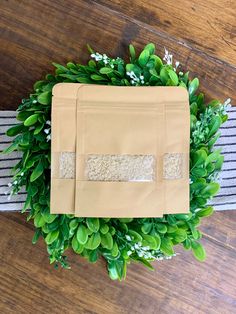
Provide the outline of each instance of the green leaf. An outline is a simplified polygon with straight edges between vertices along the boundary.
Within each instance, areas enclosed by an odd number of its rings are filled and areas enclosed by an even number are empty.
[[[84,246],[80,243],[78,241],[76,236],[74,236],[72,240],[71,246],[72,244],[72,248],[77,254],[81,254],[84,248]]]
[[[199,86],[199,80],[198,78],[194,78],[189,84],[188,89],[189,95],[191,96],[195,94]]]
[[[44,127],[44,124],[41,124],[37,126],[34,131],[34,135],[35,135],[39,134]]]
[[[167,85],[166,84],[169,79],[168,68],[165,66],[163,66],[160,71],[160,77],[163,84],[163,85]]]
[[[220,117],[221,116],[216,116],[212,118],[210,123],[209,124],[209,131],[210,129],[208,136],[210,137],[217,132],[220,127],[222,123],[222,121]]]
[[[216,142],[220,136],[220,132],[219,132],[211,138],[208,143],[208,147],[211,148]]]
[[[4,149],[2,153],[5,154],[9,154],[15,150],[17,150],[18,146],[18,143],[14,142],[11,144],[11,145]]]
[[[43,219],[44,217],[45,222],[50,224],[51,223],[57,218],[57,215],[53,214],[51,214],[48,212],[46,213],[42,213]]]
[[[207,154],[205,150],[201,149],[199,150],[197,150],[193,155],[192,162],[193,160],[193,166],[196,167],[200,165],[205,163],[207,158]]]
[[[100,245],[101,241],[101,237],[99,232],[95,233],[93,233],[89,238],[86,244],[85,243],[85,248],[87,249],[94,250]]]
[[[190,125],[191,129],[194,129],[197,121],[196,115],[195,117],[192,113],[190,116]]]
[[[208,184],[207,185],[202,191],[201,195],[207,197],[213,196],[214,195],[219,191],[220,185],[218,183],[212,182]]]
[[[78,227],[78,223],[79,223],[77,219],[75,218],[76,219],[72,219],[69,224],[69,228],[73,230],[74,230]]]
[[[219,157],[217,161],[216,161],[214,165],[215,165],[215,170],[217,171],[221,170],[224,160],[224,156],[222,155],[220,156]]]
[[[192,175],[196,177],[200,177],[199,178],[203,177],[207,175],[207,173],[206,169],[202,168],[194,168],[191,172]]]
[[[167,233],[171,233],[175,232],[178,228],[177,225],[168,225],[167,228]]]
[[[114,242],[113,245],[111,252],[112,256],[115,257],[119,254],[119,250],[118,246],[116,242]]]
[[[119,218],[119,221],[124,223],[128,223],[133,221],[133,218]]]
[[[199,242],[193,241],[191,243],[192,250],[194,255],[196,259],[200,261],[204,261],[206,258],[206,254],[205,250],[202,245]]]
[[[87,44],[87,48],[90,53],[90,54],[94,53],[94,51],[89,44]]]
[[[103,67],[98,71],[102,74],[108,74],[113,72],[113,69],[108,67]]]
[[[161,244],[160,248],[163,253],[170,256],[174,254],[173,245],[170,239],[169,238],[165,238],[165,237],[161,239]]]
[[[132,237],[133,237],[134,242],[137,242],[142,241],[142,237],[139,233],[135,231],[130,229],[128,232],[128,234]]]
[[[211,206],[208,207],[203,209],[202,209],[196,212],[196,215],[199,217],[208,217],[212,215],[214,211],[213,207]]]
[[[40,229],[36,229],[36,230],[32,239],[32,244],[36,244],[36,243],[38,240],[41,234],[41,233]]]
[[[216,100],[212,100],[210,103],[209,102],[207,106],[209,106],[215,108],[219,107],[221,105],[220,101],[215,99]]]
[[[38,94],[37,100],[40,104],[47,105],[49,105],[51,103],[51,99],[52,95],[51,91],[48,91],[44,92],[39,95]]]
[[[154,271],[154,268],[149,261],[144,258],[140,257],[137,258],[133,261],[136,261],[142,264],[147,268],[152,271]]]
[[[22,121],[26,120],[31,114],[31,112],[29,111],[20,111],[17,115],[17,117],[16,115],[17,120]]]
[[[94,263],[98,260],[99,254],[98,255],[98,250],[95,249],[95,250],[90,251],[88,254],[88,256],[89,262]]]
[[[160,223],[156,223],[155,225],[156,229],[158,232],[163,234],[167,232],[167,226],[164,224]]]
[[[120,279],[119,276],[119,274],[118,274],[116,266],[115,261],[109,261],[107,265],[110,278],[113,280],[117,280]]]
[[[56,231],[53,231],[47,234],[46,239],[45,237],[45,241],[48,245],[52,244],[56,239],[57,241],[57,239],[59,235],[59,231],[58,230],[54,230]]]
[[[86,223],[88,227],[92,232],[96,232],[98,231],[100,226],[99,219],[97,218],[87,218],[86,221]]]
[[[45,81],[41,80],[36,82],[35,82],[33,87],[35,91],[40,88],[45,84]]]
[[[179,82],[178,77],[178,76],[175,71],[171,70],[168,70],[168,74],[170,78],[171,82],[172,87],[173,86],[177,86]]]
[[[105,234],[102,234],[101,237],[101,243],[102,247],[107,248],[105,249],[111,250],[113,246],[113,238],[110,232],[109,232]]]
[[[155,69],[159,74],[160,72],[161,67],[162,69],[163,63],[160,57],[159,57],[155,55],[151,55],[150,58],[150,62],[151,60],[154,61]]]
[[[185,83],[181,81],[179,82],[179,86],[185,88],[186,90],[187,87]]]
[[[174,240],[178,243],[180,243],[186,240],[187,236],[187,235],[186,231],[182,229],[180,229],[176,230],[173,234],[171,234],[174,238]]]
[[[145,223],[141,228],[141,229],[144,234],[148,234],[151,230],[153,225],[152,223]]]
[[[159,78],[158,74],[156,70],[152,68],[152,69],[149,70],[150,74],[156,78],[159,79]]]
[[[24,126],[28,126],[26,127],[34,125],[38,120],[39,114],[34,114],[30,116],[24,121]]]
[[[190,250],[191,248],[191,241],[188,239],[187,239],[182,243],[185,250]]]
[[[195,116],[197,115],[198,110],[198,106],[196,102],[193,102],[190,106],[191,114]]]
[[[52,63],[54,67],[55,67],[62,72],[68,72],[68,69],[64,66],[54,62]]]
[[[38,228],[42,227],[45,223],[45,221],[42,215],[40,214],[42,213],[38,213],[38,215],[37,213],[34,219],[34,225]]]
[[[8,137],[9,136],[11,137],[14,136],[15,136],[23,131],[24,127],[24,124],[22,123],[20,124],[18,124],[8,129],[6,133]]]
[[[144,67],[147,63],[149,59],[150,54],[148,50],[143,50],[140,55],[138,59],[139,65],[142,67]]]
[[[82,224],[80,224],[78,228],[76,236],[79,243],[83,245],[87,242],[88,238],[87,228]]]
[[[90,83],[91,82],[89,78],[85,77],[77,77],[77,81],[80,83]]]
[[[136,54],[134,46],[131,44],[129,46],[130,58],[131,56],[130,60],[131,58],[131,62],[134,62],[136,58]]]
[[[109,230],[109,226],[106,224],[105,224],[101,226],[100,231],[102,234],[106,234]]]
[[[200,197],[196,197],[195,199],[196,203],[198,206],[196,207],[201,207],[205,206],[206,202],[207,202],[206,198]]]
[[[63,77],[68,79],[73,82],[76,82],[78,77],[78,74],[59,74],[60,77]]]
[[[150,248],[150,249],[154,250],[158,250],[160,246],[160,242],[162,241],[157,242],[156,238],[159,239],[160,239],[160,238],[149,235],[143,235],[143,239],[146,241],[143,241],[143,245],[145,246],[149,246]]]
[[[30,208],[31,196],[29,193],[26,198],[26,200],[23,207],[21,211],[21,213],[23,213],[28,209]]]
[[[96,62],[93,60],[89,60],[88,64],[90,68],[91,67],[96,68]]]
[[[32,182],[39,178],[43,173],[44,171],[44,169],[42,161],[40,160],[37,165],[34,169],[30,177],[30,182]]]
[[[107,80],[105,78],[99,75],[95,74],[94,74],[90,76],[92,77],[91,78],[96,81],[102,81]]]
[[[107,265],[110,278],[113,280],[121,280],[125,278],[126,274],[126,261],[124,260],[116,260],[112,261],[109,261]]]
[[[144,48],[144,50],[148,50],[149,54],[152,55],[155,53],[155,45],[152,43],[147,44]]]
[[[216,150],[209,155],[208,156],[206,160],[206,164],[210,163],[211,162],[217,161],[220,156],[220,151],[222,150],[218,149]]]
[[[160,236],[156,234],[155,237],[155,239],[157,244],[157,248],[160,249],[161,241],[161,237]]]
[[[175,216],[178,220],[187,221],[191,219],[192,215],[191,213],[187,214],[175,214]]]
[[[135,71],[133,72],[137,75],[140,75],[142,70],[141,69],[140,67],[135,64],[126,64],[126,72],[128,72]]]

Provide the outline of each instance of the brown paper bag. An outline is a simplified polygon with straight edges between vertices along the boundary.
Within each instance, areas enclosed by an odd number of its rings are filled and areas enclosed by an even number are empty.
[[[50,212],[54,214],[73,214],[75,209],[75,161],[76,139],[76,96],[80,85],[74,84],[57,84],[53,89],[52,107],[51,114],[51,182],[50,205]]]
[[[189,171],[188,166],[189,154],[189,110],[187,93],[183,88],[167,87],[123,87],[84,85],[63,83],[57,85],[53,91],[54,97],[52,115],[57,111],[58,120],[52,118],[52,124],[63,125],[64,130],[62,138],[58,127],[54,125],[52,133],[52,167],[51,212],[70,213],[74,203],[75,215],[85,217],[159,217],[166,213],[183,213],[189,211]],[[76,120],[71,116],[66,123],[59,120],[66,116],[62,113],[67,110],[65,99],[69,99],[77,114]],[[73,176],[73,163],[76,159],[76,184],[73,178],[66,178],[68,174]],[[56,133],[60,139],[61,146],[55,146]],[[70,139],[67,144],[62,144],[69,135]],[[64,102],[63,109],[56,109]],[[69,114],[73,115],[74,111],[71,109]],[[74,126],[77,130],[72,135]],[[76,138],[76,148],[73,144]],[[77,154],[74,159],[75,149]],[[78,91],[76,96],[76,87]]]

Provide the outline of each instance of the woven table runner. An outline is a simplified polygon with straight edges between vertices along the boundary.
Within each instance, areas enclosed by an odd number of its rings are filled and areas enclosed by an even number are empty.
[[[225,159],[222,171],[219,179],[221,187],[220,192],[213,199],[210,203],[215,207],[215,210],[232,210],[236,209],[236,108],[233,107],[228,111],[229,115],[229,120],[220,128],[221,135],[216,144],[215,145],[216,148],[221,148]],[[12,180],[13,176],[11,172],[12,167],[21,159],[21,153],[17,152],[14,152],[9,155],[0,154],[0,211],[20,211],[23,207],[26,196],[25,190],[20,191],[17,195],[13,195],[9,198],[10,187],[8,185]],[[12,139],[5,135],[6,130],[17,123],[15,111],[0,111],[0,152],[11,144]]]

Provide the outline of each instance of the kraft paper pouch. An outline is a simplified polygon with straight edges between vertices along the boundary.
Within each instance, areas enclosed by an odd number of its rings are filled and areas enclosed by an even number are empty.
[[[159,217],[166,213],[179,213],[188,212],[189,206],[188,152],[189,148],[189,110],[187,93],[183,88],[167,87],[120,87],[85,85],[64,83],[55,85],[53,92],[54,96],[52,115],[52,169],[51,212],[58,213],[72,213],[75,205],[75,215],[87,217]],[[65,124],[67,102],[70,116]],[[77,119],[73,114],[77,110]],[[59,119],[53,118],[54,113]],[[75,165],[75,150],[76,152],[76,168]],[[57,127],[53,121],[62,127]],[[74,179],[76,169],[76,184]],[[55,140],[56,133],[59,139]],[[56,146],[54,142],[60,142]]]
[[[186,90],[180,88],[182,93],[183,100],[179,102],[167,102],[165,108],[165,118],[166,116],[165,130],[166,134],[165,139],[165,153],[163,157],[163,176],[165,187],[165,207],[164,214],[170,214],[185,213],[189,212],[190,203],[189,196],[189,160],[190,138],[190,110],[188,102],[188,95]],[[174,89],[179,93],[181,91]]]
[[[53,89],[52,107],[51,114],[51,182],[50,205],[50,212],[56,214],[73,214],[75,207],[75,161],[76,139],[76,96],[78,89],[78,84],[57,84]]]
[[[189,174],[188,163],[189,141],[190,135],[188,95],[184,88],[164,87],[124,87],[84,85],[78,90],[77,101],[76,171],[75,215],[81,217],[161,217],[165,213],[183,213],[189,211]]]

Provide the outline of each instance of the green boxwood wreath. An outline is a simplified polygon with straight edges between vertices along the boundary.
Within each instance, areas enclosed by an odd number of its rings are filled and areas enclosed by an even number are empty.
[[[167,259],[175,255],[174,246],[180,244],[187,250],[191,250],[196,258],[202,262],[205,258],[205,251],[199,241],[202,235],[198,229],[201,219],[212,214],[213,208],[207,205],[207,201],[219,190],[219,184],[215,182],[223,162],[223,157],[218,150],[214,150],[213,146],[219,136],[218,130],[222,123],[227,120],[226,107],[228,102],[222,104],[217,99],[205,104],[203,93],[198,93],[199,80],[195,78],[190,81],[188,73],[179,72],[178,61],[172,66],[172,56],[166,51],[163,60],[155,54],[155,45],[151,43],[147,45],[137,57],[134,46],[129,45],[129,64],[120,58],[111,59],[104,54],[96,53],[88,46],[92,59],[85,65],[70,62],[65,66],[53,63],[56,68],[55,74],[47,74],[45,79],[35,83],[33,92],[19,105],[17,119],[21,122],[8,130],[6,135],[14,137],[12,144],[5,150],[5,154],[17,150],[23,152],[22,159],[14,166],[14,177],[11,186],[11,194],[16,194],[24,185],[27,192],[27,198],[22,213],[29,209],[28,220],[33,219],[36,231],[32,241],[35,244],[40,236],[44,238],[51,263],[60,264],[65,268],[69,268],[64,252],[70,247],[76,253],[85,257],[91,262],[96,262],[100,255],[107,261],[109,276],[113,279],[125,279],[127,265],[132,261],[141,262],[152,270],[151,261]],[[72,215],[50,215],[50,123],[52,88],[58,82],[68,82],[124,86],[138,85],[149,86],[180,86],[188,89],[191,113],[190,194],[190,214],[166,215],[162,218],[125,218],[121,219],[101,218],[76,218]]]

